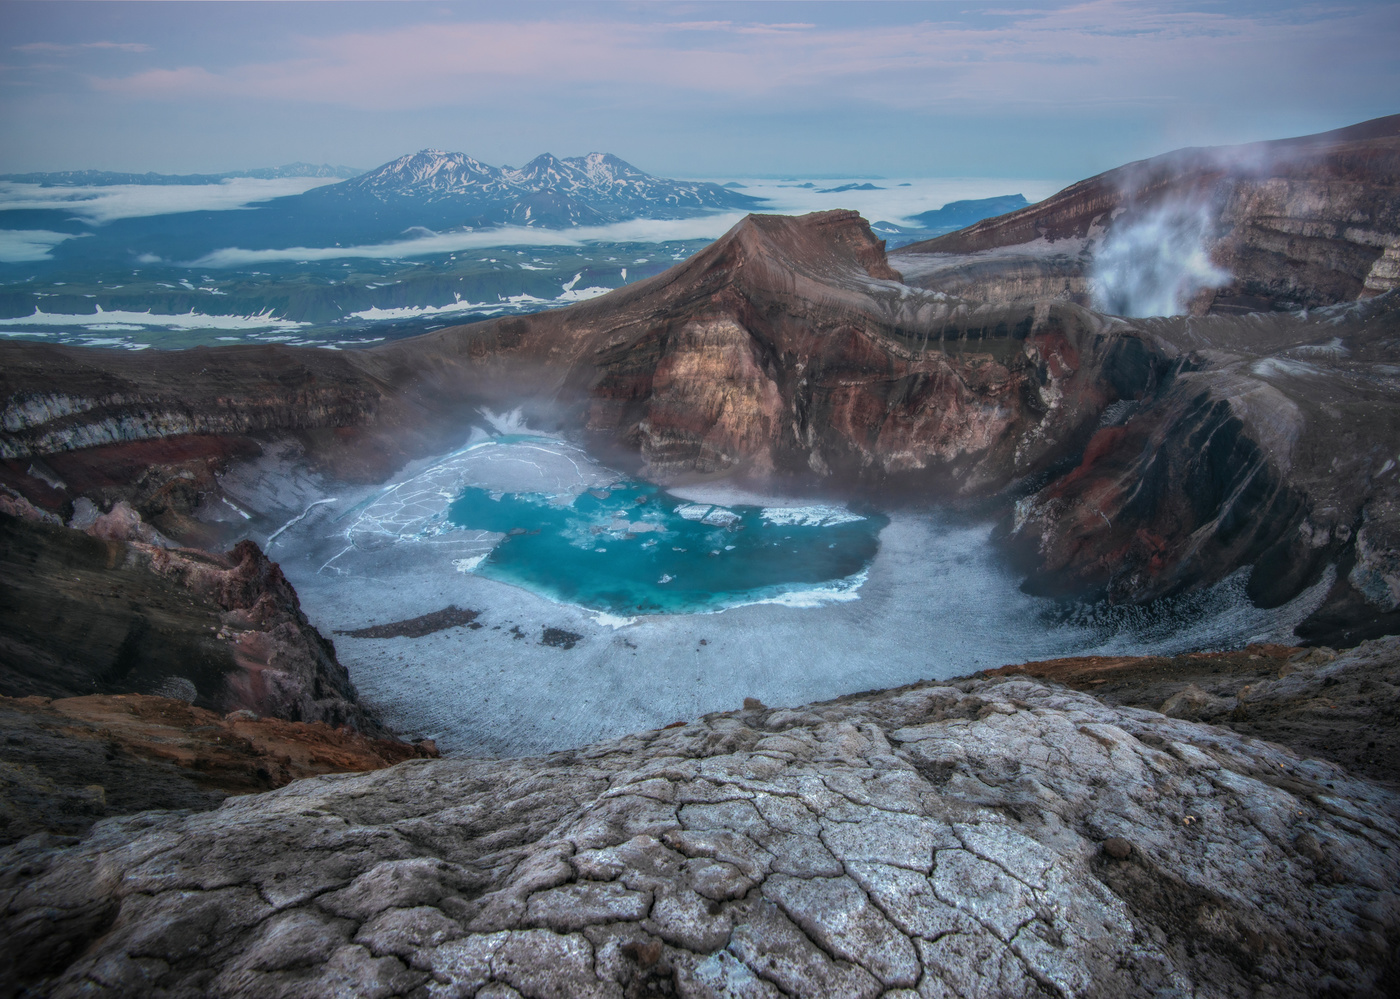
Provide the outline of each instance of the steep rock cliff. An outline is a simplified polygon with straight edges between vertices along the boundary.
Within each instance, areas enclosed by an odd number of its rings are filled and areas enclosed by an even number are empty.
[[[359,703],[352,683],[330,644],[309,624],[288,581],[252,541],[244,541],[224,555],[141,540],[140,519],[130,508],[117,508],[86,531],[0,514],[0,694],[13,697],[132,693],[165,695],[221,713],[244,709],[278,718],[349,726],[373,734],[385,734],[376,717]]]

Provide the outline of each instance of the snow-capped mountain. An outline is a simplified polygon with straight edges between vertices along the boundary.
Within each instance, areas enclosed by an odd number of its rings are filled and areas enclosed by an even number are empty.
[[[459,224],[513,224],[551,227],[601,223],[640,217],[673,217],[714,210],[755,208],[760,202],[714,184],[653,177],[611,154],[599,153],[560,159],[546,152],[519,168],[490,166],[462,153],[424,150],[399,158],[351,180],[314,193],[317,198],[353,202],[373,201],[389,208],[427,210],[441,223],[445,212],[460,218]]]
[[[428,203],[446,198],[469,196],[508,196],[514,189],[501,169],[482,163],[467,155],[436,150],[423,150],[399,158],[336,186],[336,192],[342,194],[364,194],[386,201],[396,198],[413,198]]]

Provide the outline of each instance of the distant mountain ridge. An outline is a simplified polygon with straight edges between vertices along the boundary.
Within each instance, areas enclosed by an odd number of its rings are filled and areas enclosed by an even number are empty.
[[[891,249],[919,240],[956,231],[983,220],[1016,211],[1031,204],[1020,193],[987,198],[951,201],[939,208],[911,216],[906,223],[899,224],[883,221],[872,222],[872,230],[888,239]]]
[[[222,172],[214,174],[163,174],[154,172],[134,173],[94,170],[83,170],[6,174],[0,175],[1,182],[38,184],[45,187],[138,185],[155,186],[197,186],[220,183],[230,179],[336,178],[347,179],[362,174],[361,169],[339,165],[298,163],[276,167]]]
[[[988,218],[1002,215],[1019,210],[1032,204],[1020,193],[989,198],[965,200],[949,202],[938,209],[925,212],[912,217],[912,221],[929,230],[946,228],[952,230],[962,228]]]
[[[709,182],[679,181],[652,176],[611,154],[594,152],[580,157],[559,158],[546,152],[519,168],[491,166],[461,152],[426,149],[399,158],[341,184],[332,185],[304,196],[318,200],[378,205],[419,210],[432,205],[442,213],[466,213],[461,222],[554,227],[600,224],[640,217],[673,217],[724,209],[751,210],[763,202]]]
[[[723,211],[763,211],[768,202],[709,182],[676,180],[653,176],[606,152],[562,159],[546,153],[518,168],[492,166],[463,153],[429,149],[402,156],[368,172],[308,164],[206,175],[121,174],[95,170],[3,175],[0,180],[72,188],[119,184],[170,185],[219,184],[232,178],[325,177],[333,181],[345,171],[355,175],[298,192],[254,201],[235,211],[198,207],[124,217],[98,223],[83,220],[64,199],[9,207],[0,205],[0,229],[57,234],[68,238],[49,239],[42,256],[18,262],[40,266],[129,267],[132,261],[197,261],[226,247],[259,250],[401,243],[438,234],[508,227],[562,229],[635,221],[688,219]]]

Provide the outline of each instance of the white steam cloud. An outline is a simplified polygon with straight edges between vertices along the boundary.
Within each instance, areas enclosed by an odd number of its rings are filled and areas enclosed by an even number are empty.
[[[1213,232],[1212,218],[1206,205],[1168,202],[1112,228],[1095,255],[1089,273],[1093,307],[1098,311],[1128,317],[1145,317],[1183,314],[1192,298],[1204,289],[1220,287],[1230,280],[1231,275],[1211,261],[1206,245]]]

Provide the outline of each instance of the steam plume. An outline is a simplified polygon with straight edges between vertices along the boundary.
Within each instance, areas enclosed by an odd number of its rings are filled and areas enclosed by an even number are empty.
[[[1231,275],[1211,261],[1206,248],[1213,229],[1210,213],[1205,205],[1169,201],[1111,229],[1095,256],[1089,274],[1093,307],[1098,311],[1129,317],[1176,315],[1185,311],[1190,300],[1204,289],[1220,287],[1230,280]]]

